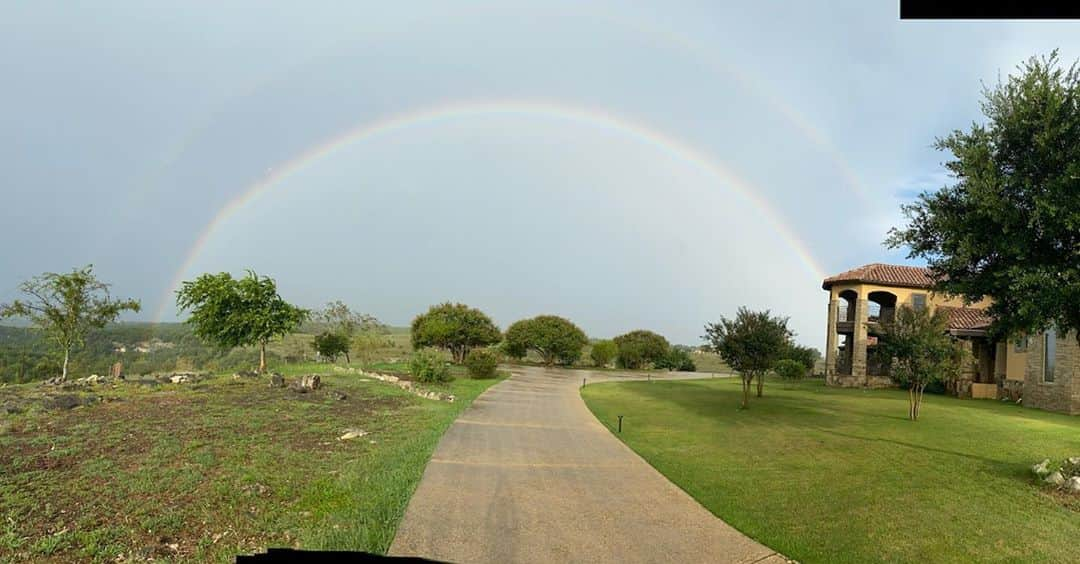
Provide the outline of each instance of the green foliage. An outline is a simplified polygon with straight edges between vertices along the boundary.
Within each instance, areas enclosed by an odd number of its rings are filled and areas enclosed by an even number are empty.
[[[259,371],[265,371],[265,346],[271,339],[292,333],[308,317],[309,312],[285,302],[278,293],[274,280],[249,270],[244,278],[235,279],[227,272],[216,274],[203,274],[195,280],[183,282],[177,293],[177,306],[182,310],[191,310],[191,315],[187,321],[194,327],[195,334],[200,338],[222,348],[228,348],[259,344],[261,353]]]
[[[546,364],[571,365],[579,359],[583,348],[589,340],[583,331],[567,319],[552,315],[542,315],[529,319],[517,321],[506,330],[506,349],[516,354],[522,351],[533,350],[537,352]]]
[[[817,349],[810,347],[798,345],[792,342],[788,346],[783,354],[783,358],[796,361],[804,367],[807,373],[811,372],[814,368],[816,364],[821,358],[821,354]]]
[[[910,257],[924,257],[936,276],[936,290],[976,301],[987,295],[995,299],[988,312],[994,320],[991,329],[998,337],[1037,332],[1055,324],[1062,331],[1080,331],[1080,72],[1075,65],[1062,70],[1056,51],[1044,59],[1031,58],[1003,83],[984,91],[983,111],[988,123],[972,125],[968,132],[957,130],[935,142],[937,149],[950,152],[954,158],[945,165],[957,181],[937,191],[922,193],[917,202],[902,208],[908,221],[904,228],[891,230],[886,242],[893,248],[908,246]]]
[[[893,321],[882,325],[882,334],[877,347],[879,353],[892,361],[890,376],[898,385],[909,389],[909,419],[918,420],[924,390],[928,384],[954,381],[959,375],[965,360],[963,352],[948,334],[948,316],[944,310],[915,309],[904,304],[897,311]]]
[[[16,300],[9,304],[0,305],[0,318],[16,317],[28,319],[52,341],[62,353],[61,378],[66,379],[71,351],[85,344],[87,334],[113,321],[124,311],[139,311],[142,305],[136,300],[113,300],[108,292],[109,285],[98,280],[92,271],[92,264],[65,274],[45,273],[21,284],[19,290],[28,297],[24,300]]]
[[[496,371],[499,360],[498,355],[494,350],[488,349],[473,349],[467,355],[464,363],[469,373],[472,378],[492,378],[496,376]]]
[[[747,408],[751,380],[758,377],[757,394],[759,398],[763,395],[763,379],[766,372],[772,369],[783,353],[789,349],[792,333],[787,327],[787,318],[772,316],[768,310],[757,313],[740,306],[734,319],[721,318],[718,323],[708,323],[705,328],[706,333],[704,337],[711,349],[722,357],[725,363],[741,375],[743,390],[742,408]]]
[[[414,352],[410,360],[409,366],[410,374],[418,381],[424,383],[438,383],[447,382],[451,380],[450,370],[448,365],[442,356],[436,351],[429,349],[422,349]]]
[[[316,351],[322,356],[328,358],[332,363],[340,355],[347,355],[350,348],[350,339],[345,335],[340,333],[327,331],[319,334],[314,337],[313,345]]]
[[[777,376],[785,380],[801,380],[807,375],[809,371],[803,363],[789,358],[778,360],[773,369]]]
[[[691,372],[696,371],[696,366],[689,352],[685,347],[679,346],[672,346],[668,352],[655,363],[655,368],[666,369],[672,371],[684,371]]]
[[[314,329],[313,333],[334,332],[351,339],[359,333],[384,333],[387,327],[373,316],[369,314],[352,311],[348,305],[339,300],[329,303],[321,310],[312,315],[312,322],[304,327],[308,330]]]
[[[449,351],[455,363],[461,364],[471,348],[493,345],[501,340],[501,334],[498,328],[488,316],[479,310],[460,303],[454,304],[448,302],[430,307],[427,313],[419,315],[411,322],[411,339],[414,350],[429,347],[441,348]]]
[[[593,343],[590,352],[590,357],[594,365],[598,367],[606,367],[614,360],[618,352],[617,345],[611,340],[601,340]]]
[[[616,337],[613,340],[617,348],[616,364],[621,368],[639,369],[655,363],[661,361],[668,352],[670,346],[668,342],[663,336],[648,330],[636,330]]]

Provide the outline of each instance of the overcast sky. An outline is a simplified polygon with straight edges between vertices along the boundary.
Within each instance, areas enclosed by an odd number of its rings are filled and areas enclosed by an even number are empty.
[[[676,342],[699,345],[703,325],[744,305],[789,316],[800,342],[823,348],[826,304],[820,278],[864,263],[904,261],[880,245],[887,229],[899,221],[898,205],[947,181],[932,139],[979,119],[980,83],[993,83],[1027,57],[1059,47],[1066,62],[1080,57],[1080,35],[1074,22],[899,22],[896,2],[534,2],[278,2],[90,3],[4,2],[0,19],[0,221],[3,225],[0,302],[14,298],[20,280],[89,263],[117,294],[139,298],[145,310],[131,319],[177,320],[172,294],[174,282],[206,272],[254,270],[275,277],[285,298],[309,308],[337,298],[399,326],[434,302],[458,300],[485,310],[501,325],[544,312],[570,317],[596,338],[640,327],[657,330]]]

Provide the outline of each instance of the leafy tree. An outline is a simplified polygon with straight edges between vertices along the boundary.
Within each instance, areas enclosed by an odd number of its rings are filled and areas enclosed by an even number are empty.
[[[948,334],[948,316],[944,310],[937,309],[932,312],[925,308],[919,310],[906,305],[899,307],[893,321],[882,325],[882,333],[877,348],[878,352],[891,361],[890,378],[909,390],[909,417],[913,422],[919,417],[924,390],[928,384],[936,382],[948,382],[957,378],[964,362],[963,352]]]
[[[635,369],[642,368],[651,363],[654,364],[660,361],[668,352],[670,345],[664,337],[654,332],[646,330],[637,330],[618,336],[613,339],[617,347],[617,365],[622,368]]]
[[[945,164],[956,182],[935,192],[923,192],[915,203],[903,207],[908,225],[891,231],[885,243],[894,248],[908,246],[910,257],[924,257],[936,278],[936,290],[976,301],[987,295],[995,299],[988,312],[994,320],[991,331],[998,336],[1037,332],[1055,324],[1062,331],[1080,331],[1080,72],[1075,64],[1067,70],[1061,69],[1056,50],[1047,59],[1032,58],[995,88],[984,88],[982,108],[987,124],[973,124],[968,132],[957,130],[935,142],[937,149],[952,152],[953,159]]]
[[[734,319],[721,318],[718,323],[708,323],[705,327],[705,339],[713,351],[720,355],[723,360],[741,376],[743,392],[742,409],[748,408],[750,386],[755,376],[757,380],[757,397],[763,396],[763,380],[765,373],[772,369],[783,353],[788,349],[789,341],[793,334],[787,327],[788,319],[783,317],[773,317],[768,310],[757,313],[740,306]]]
[[[821,354],[817,349],[810,347],[798,345],[792,342],[788,346],[783,355],[783,359],[793,360],[797,362],[805,368],[804,374],[812,371],[817,363],[821,358]]]
[[[341,333],[326,331],[315,336],[313,344],[319,355],[330,359],[331,363],[340,355],[345,355],[348,360],[350,344],[350,339],[345,335]]]
[[[461,364],[471,348],[491,345],[501,340],[501,334],[498,328],[488,316],[479,310],[460,303],[454,304],[448,302],[430,307],[427,313],[419,315],[411,322],[411,339],[413,348],[418,350],[425,347],[442,348],[450,352],[456,364]]]
[[[696,366],[687,349],[681,346],[672,346],[664,356],[655,363],[656,368],[666,369],[670,371],[684,371],[691,372],[696,371]]]
[[[109,293],[109,285],[98,280],[92,271],[92,265],[65,274],[45,273],[21,284],[18,289],[28,297],[24,300],[16,300],[9,304],[0,305],[0,318],[17,317],[26,318],[43,331],[62,352],[61,380],[67,380],[70,355],[73,349],[84,345],[87,334],[113,321],[124,311],[140,311],[141,305],[136,299],[114,300]]]
[[[177,305],[181,311],[192,310],[187,322],[193,326],[195,334],[201,339],[223,348],[259,345],[259,373],[266,372],[266,345],[271,339],[289,334],[308,318],[309,311],[289,304],[278,294],[275,281],[249,270],[244,278],[235,279],[227,272],[216,274],[204,274],[192,281],[184,281],[177,293]]]
[[[611,340],[601,340],[593,343],[590,352],[590,357],[596,367],[607,367],[615,358],[618,351],[616,344]]]
[[[589,340],[583,331],[567,319],[552,315],[542,315],[529,319],[517,321],[507,329],[505,338],[507,350],[518,352],[522,350],[535,350],[549,366],[557,362],[562,365],[571,365],[579,359],[583,348]]]

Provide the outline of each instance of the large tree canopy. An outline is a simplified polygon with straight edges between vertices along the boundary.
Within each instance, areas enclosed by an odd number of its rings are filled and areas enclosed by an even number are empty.
[[[1080,74],[1074,64],[1068,71],[1060,67],[1056,51],[1046,59],[1032,58],[1004,83],[985,90],[982,108],[988,123],[972,125],[969,131],[957,130],[936,142],[937,149],[951,152],[953,157],[945,166],[957,181],[935,192],[924,192],[914,204],[903,207],[908,223],[904,228],[892,230],[886,242],[892,247],[908,246],[910,257],[924,257],[935,276],[938,290],[975,300],[988,295],[995,300],[989,311],[995,320],[991,330],[999,336],[1043,330],[1053,323],[1063,330],[1080,330]]]
[[[546,364],[558,363],[564,365],[571,365],[580,358],[583,348],[588,342],[586,334],[574,324],[565,318],[552,315],[543,315],[516,322],[506,330],[506,349],[512,353],[533,350],[539,354]],[[519,358],[524,355],[511,354]]]
[[[109,286],[96,278],[92,271],[92,264],[65,274],[45,273],[21,284],[19,289],[27,298],[0,305],[0,317],[20,317],[28,319],[43,331],[60,349],[63,355],[61,380],[67,379],[70,354],[73,349],[84,344],[87,333],[93,329],[100,328],[113,321],[125,310],[140,311],[140,303],[135,300],[113,300],[109,293]]]
[[[413,348],[417,350],[426,347],[433,347],[445,349],[451,352],[455,363],[461,364],[472,348],[486,346],[499,342],[502,336],[498,328],[488,316],[479,310],[460,303],[454,304],[448,302],[429,307],[429,312],[416,316],[411,325],[411,339]]]
[[[308,318],[309,312],[288,303],[278,294],[275,281],[249,270],[244,278],[235,279],[228,273],[204,274],[192,281],[184,281],[177,293],[177,305],[182,310],[191,310],[191,317],[186,321],[194,327],[194,333],[203,340],[224,348],[241,346],[260,345],[259,372],[266,371],[266,345],[271,339],[289,334]]]
[[[643,368],[650,364],[654,364],[661,361],[668,353],[670,345],[666,338],[654,332],[646,330],[635,330],[616,337],[613,340],[617,348],[617,355],[616,359],[617,365],[623,368],[634,369]]]

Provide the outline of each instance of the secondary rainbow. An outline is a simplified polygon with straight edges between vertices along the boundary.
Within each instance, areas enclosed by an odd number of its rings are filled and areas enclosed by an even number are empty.
[[[756,193],[752,187],[724,166],[690,145],[657,130],[601,110],[571,106],[543,101],[470,101],[445,104],[422,108],[359,124],[299,154],[285,163],[272,168],[270,173],[252,184],[221,208],[207,224],[195,241],[162,298],[155,316],[155,322],[163,319],[166,309],[172,304],[175,291],[221,225],[241,209],[262,196],[283,180],[315,164],[344,147],[378,135],[410,127],[434,124],[445,121],[503,114],[569,121],[608,129],[660,150],[709,174],[744,198],[760,211],[813,275],[819,280],[825,277],[824,271],[800,239],[796,236],[769,202]]]

